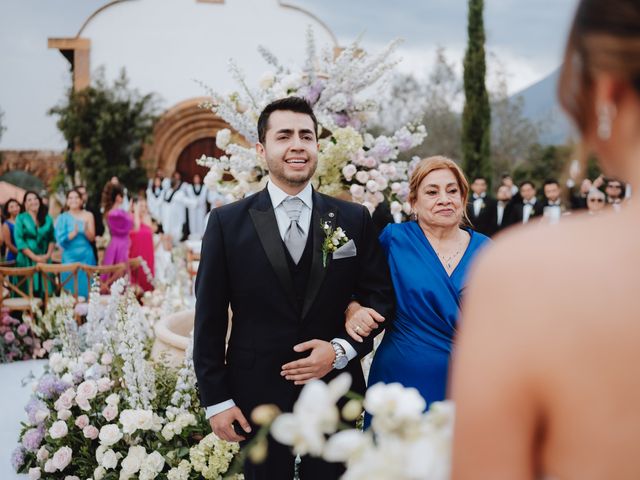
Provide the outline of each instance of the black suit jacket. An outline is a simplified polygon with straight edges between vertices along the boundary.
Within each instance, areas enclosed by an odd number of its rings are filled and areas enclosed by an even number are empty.
[[[308,356],[309,352],[298,354],[292,350],[294,345],[312,339],[330,340],[336,337],[349,341],[360,357],[372,350],[372,337],[361,343],[353,341],[344,330],[344,311],[352,298],[376,310],[388,320],[393,314],[393,289],[386,260],[378,241],[370,215],[364,207],[313,192],[312,231],[312,264],[302,308],[298,306],[282,240],[269,194],[266,189],[255,195],[212,211],[204,237],[196,285],[196,306],[194,340],[194,363],[202,406],[209,406],[232,398],[247,417],[255,406],[273,402],[285,411],[291,410],[301,388],[280,376],[282,364]],[[335,260],[330,257],[325,268],[322,262],[322,247],[325,237],[320,221],[330,223],[334,228],[340,226],[356,244],[357,256]],[[364,392],[365,385],[359,360],[353,359],[345,370],[352,374],[354,391]],[[233,313],[233,325],[226,354],[225,349],[229,305]],[[341,372],[332,370],[323,380],[329,380]]]
[[[523,219],[523,210],[524,204],[521,202],[514,204],[513,211],[513,215],[514,223],[522,223]],[[539,217],[542,217],[544,208],[543,202],[538,199],[535,204],[531,213],[529,217],[529,221],[530,221]]]
[[[474,214],[474,201],[473,196],[470,197],[467,206],[467,214],[474,229],[475,230],[490,237],[495,231],[494,226],[496,222],[496,200],[488,195],[483,198],[483,204],[477,217]]]

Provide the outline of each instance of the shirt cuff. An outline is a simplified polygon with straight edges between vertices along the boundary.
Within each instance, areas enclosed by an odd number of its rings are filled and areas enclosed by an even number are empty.
[[[208,419],[215,415],[231,408],[235,407],[235,402],[231,399],[224,401],[214,405],[206,407],[206,412],[205,414],[207,419]]]
[[[339,338],[335,338],[331,341],[334,341],[340,344],[344,349],[348,360],[350,361],[356,357],[357,353],[353,347],[351,346],[349,342],[343,339]]]

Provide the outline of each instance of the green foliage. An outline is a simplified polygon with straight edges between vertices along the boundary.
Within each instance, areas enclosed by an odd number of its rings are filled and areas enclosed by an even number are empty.
[[[128,81],[124,69],[111,86],[105,81],[103,72],[99,72],[94,85],[77,92],[70,90],[62,104],[51,109],[48,113],[58,116],[57,125],[68,142],[67,173],[73,179],[77,170],[86,184],[90,197],[90,204],[98,205],[103,187],[110,178],[115,175],[132,191],[146,185],[146,174],[140,162],[145,143],[150,143],[157,114],[157,101],[154,94],[140,95],[137,91],[128,89]]]
[[[483,18],[484,0],[468,0],[468,43],[464,61],[464,83],[465,101],[462,122],[462,142],[463,168],[468,177],[482,176],[491,177],[490,153],[491,115],[488,95],[485,83],[486,70],[485,51],[484,45],[485,38]]]
[[[559,180],[569,164],[573,151],[572,146],[544,146],[537,144],[531,147],[526,161],[515,168],[513,175],[514,181],[518,183],[525,180],[532,180],[539,189],[547,178],[554,178]]]

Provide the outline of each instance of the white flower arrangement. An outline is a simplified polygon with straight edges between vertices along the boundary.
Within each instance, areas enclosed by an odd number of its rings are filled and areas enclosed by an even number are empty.
[[[230,62],[230,70],[240,87],[239,92],[222,95],[203,85],[212,98],[211,103],[202,104],[228,123],[239,135],[239,143],[235,142],[229,129],[218,131],[217,146],[226,153],[219,158],[203,157],[196,162],[211,169],[204,179],[208,188],[239,199],[263,188],[268,172],[264,159],[258,157],[254,149],[246,147],[258,141],[256,127],[259,114],[266,105],[277,99],[292,95],[304,97],[312,105],[320,126],[320,140],[319,163],[314,182],[318,191],[336,196],[348,191],[354,200],[366,206],[371,211],[386,198],[395,200],[398,195],[389,188],[393,181],[407,182],[407,166],[397,165],[399,155],[421,144],[428,135],[423,125],[406,125],[390,136],[380,136],[375,138],[366,131],[367,125],[378,109],[377,102],[367,95],[376,95],[383,81],[399,61],[392,57],[400,41],[391,42],[379,55],[369,55],[356,41],[336,56],[328,49],[318,56],[313,35],[310,29],[307,36],[307,58],[301,68],[283,66],[272,53],[260,46],[259,50],[263,57],[274,69],[262,75],[255,89],[250,88],[245,76],[234,62]],[[375,169],[377,177],[371,178],[370,172]]]

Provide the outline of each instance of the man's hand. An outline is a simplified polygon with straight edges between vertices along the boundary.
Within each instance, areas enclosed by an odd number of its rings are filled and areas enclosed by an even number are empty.
[[[380,323],[384,321],[384,317],[380,315],[377,311],[371,308],[361,306],[356,302],[352,302],[346,312],[345,328],[348,334],[355,340],[359,342],[363,342],[363,337],[368,337],[374,329],[378,328]]]
[[[313,379],[319,379],[323,377],[333,369],[333,363],[335,359],[335,351],[330,342],[314,339],[294,346],[295,352],[301,352],[311,350],[310,355],[306,358],[283,365],[281,375],[288,380],[294,381],[294,385],[302,385]]]
[[[239,442],[245,440],[246,437],[238,435],[233,428],[233,422],[237,421],[245,432],[250,433],[252,429],[239,408],[235,406],[217,414],[212,416],[209,420],[212,430],[218,437],[226,441],[233,442]]]

